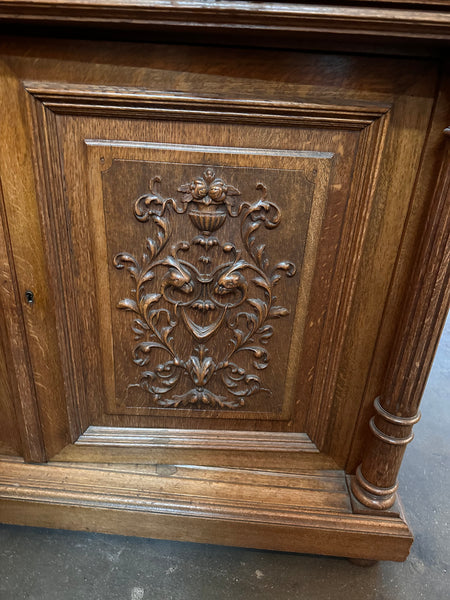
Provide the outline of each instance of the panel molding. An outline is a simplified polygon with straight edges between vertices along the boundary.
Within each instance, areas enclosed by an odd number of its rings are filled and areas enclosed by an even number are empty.
[[[335,298],[334,310],[327,312],[322,339],[332,341],[333,353],[328,344],[321,343],[315,372],[313,396],[317,398],[316,410],[311,411],[307,430],[318,447],[322,449],[326,442],[330,412],[337,383],[338,369],[347,331],[350,313],[362,256],[362,252],[377,184],[378,176],[389,125],[390,113],[386,113],[362,131],[354,169],[354,176],[341,238],[341,249],[338,254],[331,284],[330,297]]]
[[[197,466],[179,464],[171,465],[152,464],[148,465],[82,465],[55,462],[40,466],[0,460],[0,499],[7,498],[19,500],[40,500],[51,504],[60,502],[73,504],[86,503],[102,507],[121,509],[132,509],[149,513],[171,514],[175,512],[183,515],[218,517],[224,519],[237,518],[241,520],[282,522],[294,524],[302,515],[317,511],[324,515],[338,513],[344,516],[352,516],[352,510],[345,474],[341,470],[300,473],[289,473],[260,470]]]
[[[391,104],[362,102],[344,103],[331,103],[233,98],[195,95],[181,92],[152,91],[142,88],[57,83],[28,81],[22,81],[26,91],[51,111],[57,114],[131,118],[150,118],[159,119],[231,122],[236,123],[294,126],[305,125],[338,129],[360,130],[370,125],[390,110]]]
[[[206,448],[214,450],[261,451],[288,452],[303,452],[318,453],[318,450],[307,434],[301,433],[255,432],[210,430],[195,430],[152,428],[107,427],[91,426],[77,439],[75,445],[93,445],[127,447],[164,448],[178,448],[197,449]]]
[[[71,245],[68,218],[64,208],[64,183],[60,175],[53,179],[50,175],[61,159],[58,154],[59,144],[56,122],[56,115],[83,115],[157,118],[223,122],[266,124],[274,123],[285,126],[303,126],[360,132],[352,187],[349,194],[346,219],[332,281],[333,308],[327,312],[320,348],[318,366],[314,379],[314,404],[309,412],[307,431],[319,448],[323,445],[328,428],[329,414],[341,354],[358,271],[382,153],[391,112],[391,104],[375,102],[354,102],[335,104],[253,100],[249,99],[222,99],[169,92],[153,92],[136,88],[123,88],[34,81],[22,81],[31,103],[30,115],[39,143],[40,161],[48,167],[40,169],[48,181],[42,188],[41,197],[46,205],[59,199],[59,216],[52,220],[49,216],[53,209],[47,205],[43,219],[47,236],[53,239],[52,262],[59,265],[63,295],[60,311],[62,322],[67,322],[62,315],[72,315],[72,321],[78,319],[77,303],[71,282],[72,277],[62,258],[69,253]],[[72,437],[75,441],[89,425],[84,386],[79,382],[68,407],[79,434]],[[69,381],[75,382],[76,362],[83,356],[78,341],[69,339],[65,330],[61,334],[65,358]],[[54,223],[59,221],[63,226],[55,233]],[[74,332],[81,324],[74,322]],[[334,352],[329,352],[330,341]]]
[[[65,324],[69,323],[69,315],[73,315],[75,326],[79,327],[77,306],[72,272],[63,259],[71,254],[71,245],[65,199],[65,187],[60,146],[57,130],[55,115],[29,94],[27,106],[31,123],[30,131],[35,133],[33,151],[36,168],[35,175],[39,214],[44,232],[43,239],[48,260],[49,282],[54,294],[57,322]],[[63,367],[66,410],[69,421],[70,437],[74,442],[89,424],[85,421],[87,414],[85,391],[77,376],[77,360],[79,365],[82,354],[76,336],[70,336],[68,326],[57,327],[61,361]]]

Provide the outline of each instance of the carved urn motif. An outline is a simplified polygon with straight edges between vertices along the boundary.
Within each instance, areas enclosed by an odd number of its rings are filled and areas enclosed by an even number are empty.
[[[177,190],[184,193],[183,202],[190,203],[188,210],[189,217],[194,225],[203,233],[207,235],[217,230],[222,226],[226,219],[227,211],[231,213],[233,204],[229,196],[235,196],[240,195],[240,191],[233,186],[226,183],[223,179],[215,177],[215,173],[210,167],[204,172],[202,177],[197,178],[189,183],[180,186]]]

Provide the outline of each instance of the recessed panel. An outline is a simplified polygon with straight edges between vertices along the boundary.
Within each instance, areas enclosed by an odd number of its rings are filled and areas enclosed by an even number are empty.
[[[318,153],[254,151],[243,149],[177,147],[171,150],[149,146],[125,152],[125,146],[88,142],[91,165],[97,165],[103,198],[92,198],[94,219],[104,219],[104,238],[96,241],[102,338],[109,343],[103,345],[105,385],[107,389],[107,412],[114,413],[184,416],[242,417],[288,419],[294,410],[294,392],[311,272],[310,266],[321,221],[332,154]]]

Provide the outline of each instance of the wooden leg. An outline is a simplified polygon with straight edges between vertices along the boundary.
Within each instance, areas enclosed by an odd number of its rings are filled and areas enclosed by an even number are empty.
[[[367,559],[353,558],[348,558],[349,562],[357,566],[364,567],[371,567],[376,565],[380,561]]]
[[[397,478],[406,446],[413,438],[412,427],[420,418],[418,408],[440,334],[444,325],[450,299],[450,264],[448,260],[450,245],[448,233],[450,225],[450,128],[445,130],[446,140],[443,148],[441,165],[417,257],[392,353],[387,367],[385,383],[381,396],[374,401],[375,415],[369,423],[372,435],[361,464],[352,480],[351,488],[354,495],[363,505],[373,509],[386,510],[394,504],[398,485]]]

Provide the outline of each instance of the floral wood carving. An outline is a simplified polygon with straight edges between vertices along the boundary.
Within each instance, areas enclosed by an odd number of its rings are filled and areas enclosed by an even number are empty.
[[[146,238],[141,261],[125,251],[114,256],[114,266],[119,269],[127,267],[134,282],[130,297],[120,301],[117,307],[134,313],[133,330],[138,342],[133,351],[133,362],[142,369],[138,386],[147,392],[158,405],[166,407],[217,408],[233,409],[244,406],[245,398],[263,389],[259,373],[269,365],[269,354],[266,347],[273,334],[273,328],[269,321],[290,314],[287,308],[277,305],[274,289],[283,274],[291,278],[297,270],[289,261],[280,262],[271,269],[265,245],[257,240],[258,231],[262,226],[270,230],[278,227],[281,217],[280,209],[267,198],[267,188],[260,182],[255,187],[260,196],[252,203],[240,199],[240,191],[217,176],[210,167],[201,176],[179,187],[180,199],[165,198],[157,190],[162,178],[154,177],[151,182],[150,192],[138,198],[134,205],[134,216],[141,222],[153,221],[157,228],[156,238]],[[169,247],[172,232],[171,219],[186,213],[197,231],[191,241],[176,241]],[[242,248],[237,248],[234,242],[221,240],[216,234],[228,219],[239,218]],[[250,353],[255,372],[251,373],[240,364],[239,357],[242,352]],[[190,382],[189,389],[180,394],[175,393],[182,379],[187,377]],[[175,332],[184,327],[184,343],[176,345]],[[209,351],[207,344],[220,336],[220,343],[215,343],[215,351]],[[154,357],[164,355],[163,363]],[[211,391],[219,385],[222,392]],[[186,331],[191,342],[186,345]]]

